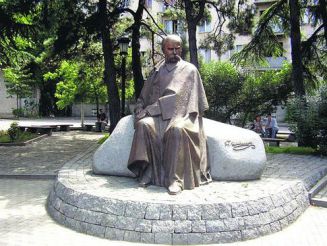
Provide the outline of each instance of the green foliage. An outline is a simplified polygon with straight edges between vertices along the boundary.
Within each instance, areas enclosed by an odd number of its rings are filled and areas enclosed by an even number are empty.
[[[212,63],[203,64],[200,70],[209,103],[209,110],[206,114],[207,117],[224,122],[232,123],[233,120],[237,120],[233,123],[244,126],[248,120],[254,118],[255,115],[273,111],[274,107],[286,101],[291,92],[290,73],[290,66],[286,63],[281,71],[250,72],[242,73],[235,68],[232,64],[225,62],[210,62]]]
[[[13,142],[17,140],[20,134],[20,130],[18,126],[18,123],[16,122],[12,122],[14,123],[11,123],[10,127],[7,131],[8,134],[10,138],[11,142]]]
[[[23,117],[24,115],[24,110],[21,108],[17,108],[12,110],[13,115],[17,118],[19,117]]]
[[[232,64],[225,62],[212,62],[202,65],[201,69],[200,69],[210,108],[206,115],[207,117],[215,119],[224,122],[229,121],[231,116],[235,112],[232,112],[234,107],[235,100],[238,96],[242,87],[243,80],[237,70]]]
[[[10,95],[17,95],[18,98],[21,98],[26,97],[31,95],[32,91],[33,80],[32,79],[32,74],[25,70],[25,69],[18,65],[18,66],[9,67],[3,70],[5,83],[7,89],[7,93]]]
[[[239,65],[248,66],[267,65],[265,57],[274,57],[283,56],[284,51],[282,47],[279,43],[281,39],[277,37],[277,34],[282,34],[287,37],[290,36],[294,43],[297,35],[301,36],[301,40],[297,40],[302,48],[293,52],[301,52],[301,61],[293,57],[293,64],[301,64],[303,68],[303,74],[295,73],[304,78],[305,91],[310,93],[318,88],[326,80],[327,70],[326,36],[324,27],[325,25],[324,16],[327,14],[323,13],[326,8],[325,1],[316,1],[313,5],[311,1],[293,1],[279,0],[273,2],[260,16],[257,22],[255,30],[251,41],[243,48],[241,52],[235,53],[232,58],[232,61]],[[313,30],[307,37],[304,33],[297,33],[295,36],[290,33],[291,25],[300,25],[300,23],[296,23],[297,10],[300,12],[300,22],[304,24],[305,13]],[[296,94],[303,86],[302,79],[294,79],[293,83]],[[296,10],[290,11],[289,3],[296,3]]]
[[[39,136],[37,133],[25,132],[20,132],[17,138],[13,141],[12,141],[10,137],[6,131],[0,131],[0,143],[9,143],[16,142],[14,143],[24,142],[31,139],[35,138]]]
[[[316,154],[316,150],[310,147],[298,147],[294,146],[282,147],[269,146],[265,146],[265,149],[267,153],[278,154],[292,154],[305,155],[309,155]]]
[[[296,137],[298,141],[300,146],[308,146],[316,149],[320,153],[327,156],[327,90],[327,86],[322,86],[316,93],[315,95],[304,98],[294,98],[290,100],[287,105],[287,116],[286,120],[290,123],[291,128],[295,133]]]
[[[106,92],[104,84],[102,82],[102,69],[101,65],[96,66],[94,63],[92,67],[88,64],[82,61],[73,61],[64,60],[60,65],[59,69],[56,69],[54,73],[49,72],[43,75],[45,80],[56,80],[60,81],[57,83],[55,96],[58,100],[57,105],[59,109],[63,109],[74,102],[80,101],[87,102],[95,102],[98,98],[101,102],[105,102],[105,96]]]
[[[1,18],[0,33],[0,67],[2,66],[11,65],[16,62],[23,60],[30,55],[27,49],[30,44],[30,37],[35,29],[34,22],[37,6],[37,1],[33,0],[29,1],[24,1],[13,0],[9,1],[0,1],[0,14]]]
[[[50,72],[44,75],[44,80],[58,78],[59,82],[58,81],[55,95],[57,99],[58,98],[57,104],[58,108],[62,109],[74,102],[74,100],[78,91],[77,85],[78,83],[78,68],[79,68],[77,63],[67,61],[63,61],[60,66],[59,69],[57,69],[55,73],[50,73]]]

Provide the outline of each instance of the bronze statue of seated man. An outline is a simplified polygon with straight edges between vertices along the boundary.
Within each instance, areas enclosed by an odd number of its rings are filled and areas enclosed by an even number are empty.
[[[134,124],[135,130],[133,141],[128,163],[128,168],[138,177],[140,186],[145,187],[150,184],[167,187],[170,195],[178,194],[184,189],[192,189],[211,181],[207,154],[206,137],[204,133],[202,117],[204,112],[208,107],[208,103],[199,73],[195,66],[181,59],[182,41],[178,35],[169,35],[162,41],[162,49],[165,56],[164,60],[159,62],[145,83],[135,107],[135,120]]]

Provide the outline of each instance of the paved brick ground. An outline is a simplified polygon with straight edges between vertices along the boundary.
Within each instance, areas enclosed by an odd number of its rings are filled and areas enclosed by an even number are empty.
[[[44,138],[34,143],[23,146],[14,146],[8,147],[0,146],[0,176],[13,175],[29,175],[33,176],[46,175],[56,175],[58,171],[64,164],[89,148],[97,145],[97,140],[105,134],[100,133],[77,131],[70,131],[68,132],[54,132],[52,136]]]
[[[45,208],[45,202],[49,189],[53,185],[53,181],[45,180],[30,180],[0,179],[0,245],[15,245],[19,246],[32,245],[80,245],[140,245],[135,243],[111,241],[79,233],[59,225],[52,220],[48,215]],[[322,246],[326,245],[327,239],[327,208],[309,207],[305,212],[296,222],[283,230],[283,231],[266,236],[253,240],[238,243],[228,244],[226,245],[253,246],[261,245],[268,246],[280,246],[287,245],[291,246],[295,245],[300,246]]]
[[[45,206],[49,190],[53,185],[53,180],[10,179],[0,179],[0,245],[138,245],[133,243],[112,241],[98,238],[79,233],[59,225],[52,220],[48,215]],[[55,144],[51,144],[50,138],[45,139],[45,142],[40,142],[36,143],[37,148],[45,148],[43,153],[46,153],[46,157],[40,156],[38,158],[44,160],[43,166],[33,164],[33,155],[28,155],[34,150],[27,148],[14,158],[11,155],[10,148],[0,148],[0,170],[3,169],[3,174],[18,173],[35,174],[55,173],[65,161],[75,157],[95,144],[96,139],[90,140],[92,134],[84,136],[75,132],[69,133],[58,133],[58,142],[56,144],[65,148],[70,147],[74,153],[57,150],[52,152],[46,150],[45,145],[48,148],[53,148]],[[237,243],[227,245],[304,245],[313,245],[318,246],[326,245],[327,239],[327,208],[309,207],[299,219],[281,232],[276,233],[253,240]],[[278,165],[279,158],[298,158],[296,162],[299,163],[306,160],[311,164],[309,169],[314,168],[315,159],[310,160],[310,157],[277,156],[275,156],[276,165],[271,169],[265,171],[280,175],[284,173],[285,177],[299,176],[303,179],[306,179],[307,168],[294,170],[294,168],[284,169]],[[11,162],[16,164],[9,167]],[[19,167],[24,168],[24,173]],[[64,144],[61,144],[61,137]],[[54,141],[57,136],[53,136]]]

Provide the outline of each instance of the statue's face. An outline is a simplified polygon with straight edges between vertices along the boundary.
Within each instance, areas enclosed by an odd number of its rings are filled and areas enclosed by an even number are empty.
[[[180,59],[182,49],[180,43],[172,40],[167,40],[163,48],[164,56],[165,54],[165,59],[167,63],[174,63],[178,62],[181,58]]]

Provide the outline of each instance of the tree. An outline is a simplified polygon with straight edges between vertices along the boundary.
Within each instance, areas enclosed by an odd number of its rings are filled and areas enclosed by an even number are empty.
[[[142,72],[141,60],[140,49],[140,36],[141,38],[140,30],[142,23],[142,19],[145,6],[145,0],[139,0],[137,11],[133,12],[134,23],[131,27],[132,31],[132,66],[134,82],[135,96],[136,100],[138,98],[141,92],[141,90],[143,86],[144,80]]]
[[[48,6],[48,14],[47,19],[50,24],[54,23],[54,30],[55,38],[53,42],[53,46],[52,59],[72,59],[81,56],[84,52],[93,42],[100,41],[102,45],[102,58],[104,63],[103,80],[107,87],[107,94],[109,106],[110,132],[114,129],[120,118],[120,102],[118,88],[116,81],[116,73],[115,54],[114,52],[116,48],[115,43],[117,33],[112,31],[120,15],[122,2],[117,0],[113,1],[101,0],[97,3],[89,1],[76,0],[72,1],[65,0],[61,1],[52,1]]]
[[[106,101],[105,85],[103,83],[102,76],[101,76],[103,69],[101,64],[94,64],[91,66],[87,63],[83,61],[67,61],[63,60],[60,66],[54,73],[49,72],[44,75],[45,80],[57,80],[55,97],[58,99],[57,103],[58,109],[63,109],[75,102],[80,102],[82,106],[85,103],[91,103],[96,102],[97,108],[97,113],[99,113],[99,103],[105,103]],[[83,107],[81,107],[81,114],[82,126],[83,124],[83,117],[84,113],[83,111]]]
[[[108,9],[113,8],[117,2],[109,3],[105,0],[99,0],[98,9],[99,7],[99,20],[103,20],[100,23],[100,29],[104,59],[104,81],[107,85],[109,108],[109,115],[110,123],[109,132],[112,132],[117,124],[120,118],[120,102],[117,84],[116,83],[116,72],[114,60],[114,49],[111,31],[110,31],[114,22],[119,16],[112,18],[113,13],[109,13]]]
[[[270,112],[278,105],[286,101],[291,92],[290,77],[290,66],[285,64],[281,71],[268,71],[256,73],[252,72],[240,73],[232,63],[222,62],[211,62],[202,65],[200,70],[209,103],[209,109],[206,113],[207,117],[224,122],[240,124],[243,127],[250,118],[252,119],[257,114],[261,114]]]
[[[37,5],[38,1],[33,0],[29,1],[25,1],[13,0],[10,1],[6,0],[2,0],[0,3],[0,67],[5,67],[3,66],[9,65],[14,61],[20,60],[29,55],[23,47],[19,45],[19,41],[28,39],[35,31],[34,19],[37,11]]]
[[[326,36],[323,32],[326,25],[326,17],[322,14],[326,12],[325,0],[319,1],[318,5],[310,6],[309,1],[289,0],[291,1],[279,0],[274,3],[261,15],[257,26],[250,43],[243,48],[243,50],[235,55],[232,60],[238,64],[244,65],[247,64],[258,64],[258,62],[263,62],[268,53],[274,56],[280,56],[283,51],[279,43],[277,38],[272,29],[272,25],[277,25],[283,28],[286,34],[290,33],[292,48],[292,75],[293,89],[297,96],[301,97],[305,95],[305,78],[308,85],[318,81],[320,76],[326,76],[324,71],[327,69],[325,60],[326,54],[323,47],[326,47],[327,39],[323,40]],[[313,16],[316,21],[312,23],[315,30],[308,39],[301,41],[300,24],[301,18],[306,10],[308,16]],[[304,64],[303,60],[307,61]],[[314,72],[311,68],[314,67]],[[314,64],[314,66],[309,65]]]
[[[16,111],[18,112],[21,110],[20,99],[30,96],[32,92],[31,88],[33,84],[33,82],[31,79],[31,74],[26,73],[21,67],[17,66],[18,67],[12,67],[4,69],[4,79],[7,90],[7,92],[10,96],[15,95],[16,95]]]
[[[245,1],[238,1],[237,4],[233,1],[207,0],[181,0],[179,1],[174,1],[174,4],[169,4],[165,1],[170,7],[174,7],[177,11],[181,9],[185,12],[185,18],[187,26],[188,38],[189,44],[190,62],[199,68],[197,39],[196,34],[197,26],[206,20],[210,19],[209,9],[213,8],[218,17],[218,21],[213,32],[210,33],[206,39],[200,46],[213,49],[219,54],[223,53],[226,49],[230,49],[234,40],[234,33],[242,33],[247,32],[252,27],[253,7]],[[226,21],[229,18],[230,22],[227,26],[231,32],[227,34],[223,31],[223,27],[226,26]],[[224,43],[229,43],[225,46],[221,45]]]

